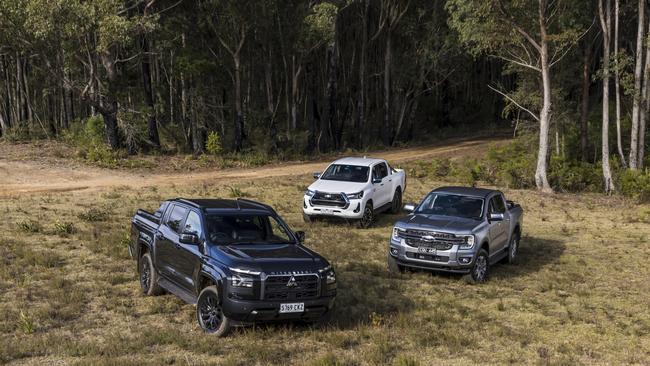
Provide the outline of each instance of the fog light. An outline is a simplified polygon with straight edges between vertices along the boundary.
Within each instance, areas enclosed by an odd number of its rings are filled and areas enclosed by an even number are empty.
[[[394,256],[397,256],[398,254],[398,249],[396,248],[392,248],[391,246],[390,250],[390,254]]]
[[[360,203],[358,203],[357,206],[353,211],[354,213],[358,213],[360,210]]]
[[[460,263],[463,264],[469,264],[471,261],[471,257],[460,257],[459,260]]]
[[[303,200],[303,208],[307,209],[305,208],[307,208],[307,204],[305,200]]]

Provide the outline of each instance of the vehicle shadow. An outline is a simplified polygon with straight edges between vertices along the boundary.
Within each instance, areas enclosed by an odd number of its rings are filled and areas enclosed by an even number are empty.
[[[538,272],[547,265],[557,262],[564,252],[566,248],[565,242],[552,239],[532,237],[524,235],[521,241],[519,252],[516,265],[508,265],[505,260],[492,266],[490,276],[494,279],[506,279],[518,277]]]

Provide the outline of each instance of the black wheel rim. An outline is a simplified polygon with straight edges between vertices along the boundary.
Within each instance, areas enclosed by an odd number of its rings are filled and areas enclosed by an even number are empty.
[[[364,213],[362,218],[361,221],[362,226],[366,227],[369,226],[372,220],[372,211],[370,207],[366,207],[364,210]]]
[[[140,281],[142,289],[145,293],[148,292],[150,286],[151,276],[151,269],[148,262],[149,261],[143,260],[141,266]]]
[[[203,329],[208,332],[215,332],[219,327],[223,321],[223,317],[221,308],[216,297],[212,294],[207,294],[200,299],[198,307],[198,315],[200,324]]]

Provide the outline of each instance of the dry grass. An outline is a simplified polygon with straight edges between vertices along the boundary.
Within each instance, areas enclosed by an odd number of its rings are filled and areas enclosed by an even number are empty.
[[[543,195],[529,191],[506,191],[507,196],[522,203],[527,212],[519,266],[495,265],[489,284],[471,287],[457,276],[409,273],[399,278],[389,278],[385,267],[386,247],[394,216],[382,216],[372,230],[360,230],[339,222],[302,223],[299,198],[311,179],[308,174],[299,177],[160,188],[152,187],[142,190],[123,188],[91,192],[71,192],[0,200],[0,210],[4,213],[0,233],[0,363],[31,364],[175,364],[416,365],[484,363],[599,364],[650,364],[650,287],[648,206],[634,206],[624,200],[593,195]],[[307,244],[330,259],[337,269],[340,289],[333,324],[323,329],[288,324],[238,329],[225,341],[202,334],[195,323],[193,308],[170,295],[151,298],[140,295],[133,262],[125,250],[130,218],[137,207],[155,208],[162,199],[170,197],[230,197],[234,188],[275,207],[294,229],[307,231]],[[439,182],[411,180],[405,200],[416,201]]]

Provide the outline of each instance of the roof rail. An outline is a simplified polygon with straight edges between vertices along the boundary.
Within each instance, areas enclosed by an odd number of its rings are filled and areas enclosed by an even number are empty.
[[[179,202],[181,202],[189,205],[196,208],[202,208],[198,204],[190,200],[183,198],[176,198],[175,200]]]
[[[263,203],[262,203],[248,199],[242,198],[237,198],[236,201],[238,202],[238,206],[239,206],[239,202],[243,202],[257,206],[268,210],[274,213],[275,213],[275,210],[270,206]]]

